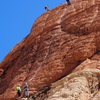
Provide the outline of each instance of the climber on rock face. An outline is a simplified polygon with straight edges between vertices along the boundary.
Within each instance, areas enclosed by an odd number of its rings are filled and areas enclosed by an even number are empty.
[[[19,84],[16,88],[16,91],[19,98],[21,95],[21,89]]]
[[[28,88],[28,84],[26,82],[24,85],[24,93],[25,97],[29,97],[29,92],[28,94],[29,89]]]
[[[46,4],[45,9],[47,11],[49,11],[48,6]]]
[[[70,0],[66,0],[67,4],[70,5],[71,5]]]

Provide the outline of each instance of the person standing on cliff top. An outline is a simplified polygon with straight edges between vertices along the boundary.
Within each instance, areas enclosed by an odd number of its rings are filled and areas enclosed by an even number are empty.
[[[71,5],[71,4],[70,0],[66,0],[67,4],[70,5]]]
[[[45,9],[47,11],[49,11],[48,6],[46,4]]]
[[[21,97],[21,89],[19,84],[16,88],[16,91],[19,98]]]

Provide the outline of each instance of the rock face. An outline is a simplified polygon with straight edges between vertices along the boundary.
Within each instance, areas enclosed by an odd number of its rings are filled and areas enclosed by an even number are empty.
[[[44,99],[45,100],[100,100],[100,86],[99,88],[100,84],[100,70],[96,69],[85,69],[80,71],[79,71],[75,73],[71,74],[57,82],[53,84],[51,89],[48,93],[48,98]]]
[[[32,27],[30,34],[13,48],[0,64],[0,99],[4,100],[7,99],[7,100],[15,98],[16,94],[15,88],[18,83],[22,86],[24,82],[28,82],[30,89],[30,94],[34,93],[42,87],[50,84],[60,79],[64,76],[68,75],[69,73],[84,69],[85,67],[89,67],[94,68],[99,70],[100,68],[100,36],[100,0],[73,0],[71,5],[70,6],[66,5],[66,3],[60,5],[52,10],[49,11],[40,16],[35,22]],[[84,84],[79,86],[80,87],[83,88],[88,85],[88,83],[86,77],[78,77],[77,75],[77,81],[75,84],[84,82]],[[86,88],[83,90],[88,92],[83,92],[82,96],[80,98],[85,95],[89,98],[89,88]],[[87,63],[85,65],[84,61],[88,58],[91,61],[91,65]],[[76,79],[76,77],[72,79],[73,83],[73,85]],[[80,65],[82,62],[84,66]],[[95,62],[93,67],[92,63]],[[80,100],[86,100],[84,99],[77,99]],[[75,87],[75,89],[78,88],[78,87]]]

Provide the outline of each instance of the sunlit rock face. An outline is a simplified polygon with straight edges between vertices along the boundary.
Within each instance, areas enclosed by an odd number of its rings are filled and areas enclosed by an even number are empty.
[[[15,88],[17,84],[20,84],[22,87],[25,82],[27,82],[29,86],[30,94],[32,94],[44,86],[49,85],[54,82],[71,73],[72,72],[80,71],[87,67],[89,67],[94,68],[99,70],[100,69],[100,65],[98,64],[100,60],[100,52],[99,54],[100,48],[100,0],[73,0],[70,6],[69,7],[66,3],[62,4],[55,8],[45,13],[38,18],[37,19],[33,25],[29,35],[22,40],[21,42],[16,45],[4,59],[0,64],[0,97],[2,100],[5,99],[13,99],[16,95],[16,93]],[[78,77],[73,79],[73,85],[75,80],[78,78],[80,83],[82,83],[81,79],[82,80],[84,81],[84,86],[87,86],[88,83],[85,77]],[[89,98],[88,92],[89,94],[89,88],[86,88],[87,93],[84,92],[84,95]],[[81,63],[85,64],[84,61],[86,61],[87,62],[85,67],[80,65]],[[88,65],[90,59],[90,63],[95,62],[94,67],[92,64]],[[79,97],[82,98],[83,94]],[[78,100],[82,100],[84,99],[80,99]]]
[[[52,85],[51,89],[48,92],[48,97],[43,100],[99,100],[100,98],[100,70],[96,69],[85,69],[80,71],[79,71],[71,74],[58,81],[53,84]]]

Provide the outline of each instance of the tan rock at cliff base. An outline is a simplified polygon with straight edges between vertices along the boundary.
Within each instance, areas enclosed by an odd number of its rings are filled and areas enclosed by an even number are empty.
[[[51,87],[50,91],[48,91],[48,95],[46,99],[43,100],[100,100],[100,70],[96,69],[85,69],[80,71],[79,71],[75,73],[71,74],[64,78],[58,81],[53,84],[52,85],[52,89]]]
[[[73,0],[70,6],[66,5],[66,3],[62,4],[55,8],[43,14],[38,18],[37,19],[33,25],[29,35],[26,37],[12,49],[9,53],[0,64],[0,69],[4,71],[3,72],[0,76],[0,99],[3,100],[7,99],[8,100],[14,100],[16,93],[15,88],[19,83],[22,87],[25,82],[27,82],[29,86],[29,91],[31,95],[42,87],[47,85],[47,86],[72,72],[73,70],[88,58],[93,60],[94,59],[99,61],[100,51],[100,0]],[[79,78],[79,83],[83,83],[80,80],[84,80],[85,84],[84,86],[87,85],[87,81],[83,76]],[[87,96],[88,98],[88,93],[84,92]],[[88,87],[86,90],[88,91]],[[96,62],[95,65],[96,67]]]

